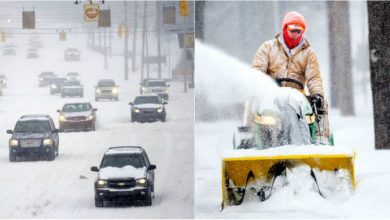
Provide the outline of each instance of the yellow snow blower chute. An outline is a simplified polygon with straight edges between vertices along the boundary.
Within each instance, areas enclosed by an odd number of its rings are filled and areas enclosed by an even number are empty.
[[[354,161],[355,153],[348,150],[342,150],[332,146],[322,146],[309,145],[305,146],[285,146],[259,150],[236,150],[226,151],[222,163],[222,186],[223,208],[230,205],[238,205],[242,203],[246,192],[249,185],[256,185],[259,190],[256,193],[261,202],[268,199],[272,192],[272,187],[276,177],[282,174],[285,169],[296,167],[300,165],[309,165],[312,177],[314,178],[318,188],[318,192],[323,196],[317,182],[314,170],[318,172],[321,171],[328,171],[337,175],[339,172],[344,171],[341,177],[346,181],[348,186],[352,189],[355,187],[354,172]],[[295,152],[293,153],[285,153],[287,152]]]

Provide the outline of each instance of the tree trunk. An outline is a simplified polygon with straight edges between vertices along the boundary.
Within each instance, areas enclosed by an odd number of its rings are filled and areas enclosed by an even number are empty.
[[[355,115],[354,102],[352,72],[352,63],[350,43],[351,42],[350,35],[349,9],[349,5],[348,1],[331,1],[328,3],[329,9],[329,36],[330,56],[331,100],[332,106],[340,109],[341,115],[346,116],[351,116]]]
[[[370,63],[372,92],[374,113],[375,137],[375,149],[390,149],[390,18],[389,14],[390,8],[390,2],[382,1],[368,1],[367,4],[368,12],[369,34]]]

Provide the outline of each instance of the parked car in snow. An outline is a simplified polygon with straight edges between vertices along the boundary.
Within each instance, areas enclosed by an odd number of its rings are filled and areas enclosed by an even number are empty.
[[[78,61],[80,60],[80,56],[81,52],[76,48],[67,48],[64,52],[64,57],[66,61]]]
[[[57,76],[54,72],[50,71],[44,71],[46,72],[41,72],[38,77],[39,77],[39,87],[46,86],[46,85],[50,85],[53,79],[57,77]]]
[[[62,77],[55,77],[52,81],[50,87],[50,95],[52,95],[61,93],[62,87],[64,83],[66,80],[66,78]]]
[[[61,89],[61,97],[72,96],[72,97],[75,96],[83,97],[84,95],[83,85],[79,82],[81,81],[73,80],[68,80],[66,81],[65,81]]]
[[[68,103],[64,104],[61,110],[57,110],[58,113],[60,113],[59,118],[59,131],[72,130],[95,130],[96,120],[97,116],[96,115],[97,108],[93,108],[89,102],[80,102],[76,103]]]
[[[160,120],[161,122],[165,122],[166,120],[166,114],[165,105],[168,103],[165,101],[159,96],[155,94],[151,94],[149,95],[139,95],[135,97],[134,101],[129,103],[130,107],[131,106],[130,110],[131,114],[131,122],[138,121],[142,122],[145,121]]]
[[[9,141],[9,160],[12,162],[16,161],[18,156],[44,156],[50,161],[55,159],[55,156],[58,156],[59,152],[59,140],[58,129],[56,129],[54,123],[52,119],[49,115],[23,115],[17,122],[15,126],[14,130],[7,130],[7,133],[12,135]]]
[[[168,100],[169,98],[169,92],[168,87],[170,87],[170,85],[166,84],[166,81],[164,80],[152,79],[148,79],[142,82],[141,84],[140,93],[143,94],[157,94],[163,98],[163,99]]]
[[[117,147],[111,147],[105,152],[99,168],[95,166],[91,167],[91,171],[99,173],[94,183],[95,195],[95,207],[104,207],[104,201],[115,201],[120,199],[124,199],[130,201],[136,201],[140,200],[147,206],[151,206],[154,195],[154,170],[156,169],[156,165],[151,164],[145,151],[142,147],[136,146],[121,146]]]
[[[95,87],[95,101],[99,101],[101,99],[113,99],[118,102],[118,98],[119,86],[118,87],[113,79],[100,79]]]

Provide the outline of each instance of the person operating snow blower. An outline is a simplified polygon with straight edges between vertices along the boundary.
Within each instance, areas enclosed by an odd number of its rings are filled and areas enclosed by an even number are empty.
[[[328,116],[328,105],[324,98],[324,93],[318,60],[307,39],[304,35],[306,28],[306,22],[304,17],[298,12],[292,11],[286,14],[283,20],[282,27],[282,32],[277,34],[274,39],[263,43],[258,50],[253,61],[252,67],[261,71],[275,79],[281,87],[290,87],[295,88],[303,92],[306,85],[310,95],[307,97],[319,115],[321,115],[319,123],[321,134],[325,139],[325,143],[329,138],[330,134]]]

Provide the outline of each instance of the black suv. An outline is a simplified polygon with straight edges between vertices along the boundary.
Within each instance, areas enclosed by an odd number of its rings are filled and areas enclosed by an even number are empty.
[[[59,153],[58,146],[59,148],[59,140],[58,129],[56,129],[54,123],[52,119],[49,115],[23,115],[17,122],[15,126],[14,130],[7,130],[7,134],[13,134],[9,141],[9,160],[12,162],[16,161],[17,156],[30,156],[34,155],[41,156],[46,156],[48,160],[52,161]]]
[[[156,169],[156,165],[151,164],[145,151],[142,147],[136,146],[121,146],[117,147],[112,147],[107,150],[104,155],[99,168],[95,166],[91,167],[91,171],[98,172],[97,178],[94,183],[95,193],[95,207],[104,207],[104,200],[112,201],[121,199],[125,199],[127,201],[135,201],[139,200],[143,201],[143,204],[147,206],[151,206],[154,195],[154,169]]]

